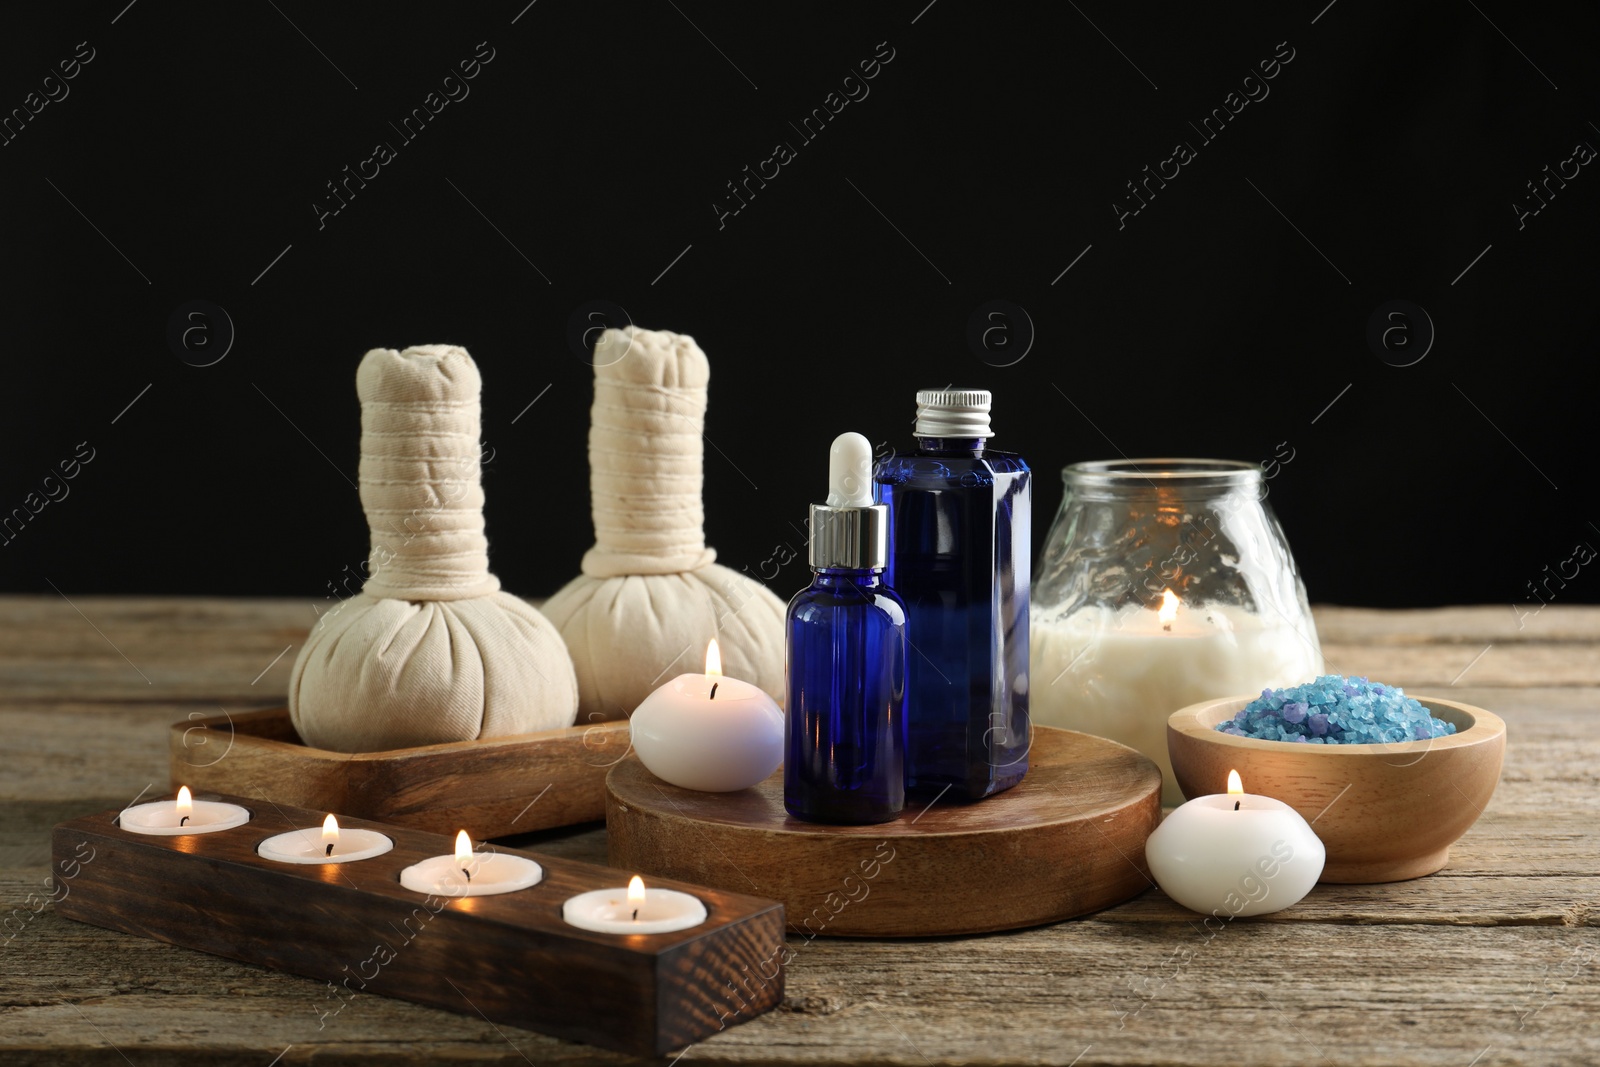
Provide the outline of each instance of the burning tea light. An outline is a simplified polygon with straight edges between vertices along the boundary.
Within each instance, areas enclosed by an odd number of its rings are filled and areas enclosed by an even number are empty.
[[[405,868],[400,875],[400,883],[410,891],[448,897],[497,895],[531,887],[542,881],[543,869],[538,863],[523,857],[493,852],[475,854],[469,835],[463,830],[457,834],[454,856],[436,856]]]
[[[1197,797],[1174,810],[1148,838],[1145,851],[1150,870],[1158,884],[1176,902],[1195,911],[1225,919],[1266,914],[1287,908],[1302,899],[1316,883],[1324,868],[1325,848],[1307,823],[1292,807],[1272,798],[1244,793],[1238,771],[1229,771],[1228,793]]]
[[[341,829],[334,815],[329,813],[320,829],[308,828],[294,830],[268,838],[258,846],[257,853],[264,858],[282,862],[304,864],[332,864],[367,859],[389,852],[393,847],[393,841],[381,833],[364,829]]]
[[[119,813],[119,825],[124,829],[138,834],[169,836],[208,833],[233,828],[248,822],[252,816],[246,808],[229,803],[193,800],[188,786],[179,789],[175,800],[150,802],[130,807]]]
[[[571,926],[600,933],[629,934],[647,934],[671,932],[690,928],[706,921],[708,913],[703,903],[689,894],[660,888],[647,889],[639,876],[634,876],[626,888],[603,889],[580,894],[565,901],[562,911],[564,921]]]
[[[717,641],[709,642],[704,674],[684,673],[652,692],[635,710],[630,725],[633,748],[647,768],[658,777],[682,788],[714,792],[734,791],[753,786],[771,775],[782,763],[785,732],[783,713],[768,694],[751,683],[723,676]]]

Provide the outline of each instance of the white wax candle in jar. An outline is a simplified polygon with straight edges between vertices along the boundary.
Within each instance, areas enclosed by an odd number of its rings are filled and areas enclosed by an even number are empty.
[[[1285,909],[1305,897],[1322,873],[1326,849],[1303,818],[1290,806],[1272,798],[1244,793],[1238,772],[1229,771],[1228,793],[1198,797],[1175,809],[1147,839],[1145,853],[1153,878],[1172,899],[1191,910],[1224,919],[1265,914]]]
[[[118,825],[127,831],[148,835],[171,836],[208,833],[233,828],[248,822],[252,816],[247,809],[231,803],[193,800],[191,790],[181,785],[174,800],[150,802],[129,807],[119,814]]]
[[[543,868],[532,859],[495,852],[475,853],[466,830],[457,834],[454,855],[435,856],[404,868],[400,875],[401,885],[415,892],[447,897],[498,895],[531,887],[542,880]]]
[[[649,694],[630,717],[632,746],[646,767],[659,778],[683,788],[711,792],[727,792],[751,787],[771,775],[783,762],[784,718],[774,699],[753,684],[723,676],[717,642],[713,639],[707,647],[705,674],[682,674]]]
[[[595,932],[618,934],[649,934],[671,932],[690,928],[705,922],[708,913],[703,903],[689,894],[660,888],[646,888],[640,876],[634,876],[627,887],[592,891],[569,898],[563,905],[563,919],[568,925]]]
[[[1224,605],[1187,606],[1170,590],[1163,591],[1158,611],[1134,605],[1113,616],[1099,608],[1084,609],[1059,622],[1036,621],[1031,628],[1031,721],[1103,736],[1134,748],[1156,762],[1163,774],[1163,804],[1175,805],[1184,801],[1170,766],[1165,726],[1172,711],[1216,697],[1259,693],[1264,688],[1294,685],[1321,675],[1324,665],[1317,644],[1284,620]]]
[[[257,848],[258,855],[275,861],[302,864],[333,864],[363,860],[387,853],[393,848],[393,840],[379,832],[363,829],[340,828],[334,815],[329,813],[320,830],[313,828],[296,829],[267,838]]]

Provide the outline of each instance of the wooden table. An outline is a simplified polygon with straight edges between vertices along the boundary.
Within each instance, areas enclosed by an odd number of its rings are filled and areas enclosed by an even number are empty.
[[[1445,871],[1409,884],[1320,887],[1286,914],[1232,923],[1214,937],[1155,888],[1126,905],[1077,921],[999,936],[904,942],[790,939],[795,955],[783,1008],[687,1050],[683,1060],[765,1064],[1128,1063],[1193,1064],[1421,1064],[1594,1063],[1600,1060],[1600,793],[1595,701],[1600,694],[1600,608],[1550,606],[1519,624],[1510,606],[1396,612],[1324,607],[1316,611],[1329,667],[1487,706],[1506,718],[1511,739],[1501,784],[1484,818],[1457,844]],[[167,784],[166,727],[179,719],[281,703],[291,661],[314,617],[309,601],[55,597],[0,597],[0,725],[4,738],[0,793],[0,914],[31,915],[24,901],[47,878],[49,828],[76,815],[117,806]],[[357,1064],[405,1055],[429,1063],[621,1063],[619,1056],[472,1018],[363,994],[319,1028],[322,984],[73,923],[45,908],[0,946],[0,1064]],[[518,839],[519,844],[604,863],[604,829],[588,827]]]

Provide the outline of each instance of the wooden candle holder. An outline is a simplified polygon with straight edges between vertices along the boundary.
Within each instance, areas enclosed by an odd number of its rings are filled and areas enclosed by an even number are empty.
[[[72,820],[54,828],[54,867],[67,890],[56,910],[72,919],[328,982],[328,1008],[360,991],[378,993],[642,1056],[666,1054],[775,1007],[783,998],[784,909],[781,903],[654,878],[649,885],[689,893],[705,903],[707,921],[676,933],[622,935],[588,932],[563,922],[562,903],[579,893],[626,884],[628,872],[510,849],[500,851],[533,859],[544,868],[543,881],[530,888],[500,895],[461,898],[424,895],[401,887],[400,870],[430,857],[454,853],[451,837],[356,819],[341,820],[341,826],[379,831],[394,840],[393,851],[371,859],[330,865],[283,864],[256,855],[258,844],[275,833],[321,825],[324,813],[222,796],[252,811],[252,821],[229,830],[182,836],[145,836],[119,828],[116,810]]]

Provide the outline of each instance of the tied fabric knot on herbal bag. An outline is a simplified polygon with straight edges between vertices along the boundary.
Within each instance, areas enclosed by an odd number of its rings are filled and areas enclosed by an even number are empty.
[[[782,703],[784,603],[761,583],[715,562],[715,552],[705,545],[703,495],[704,418],[708,403],[709,361],[691,336],[629,327],[606,330],[595,346],[595,391],[589,438],[594,546],[583,556],[582,573],[543,606],[566,640],[578,679],[583,722],[625,718],[656,688],[678,674],[699,672],[709,640],[718,638],[728,676],[751,682]]]
[[[359,593],[319,619],[293,665],[289,696],[290,718],[307,745],[346,752],[366,752],[541,731],[572,725],[577,711],[577,682],[562,639],[548,618],[506,591],[489,569],[481,484],[480,375],[467,350],[453,345],[369,350],[357,371],[357,390],[362,406],[360,493],[371,532],[370,576]]]

